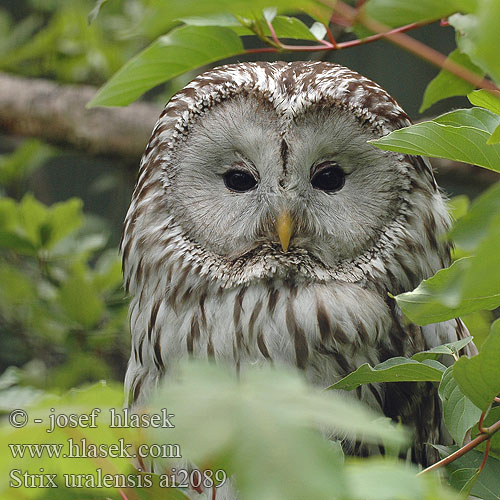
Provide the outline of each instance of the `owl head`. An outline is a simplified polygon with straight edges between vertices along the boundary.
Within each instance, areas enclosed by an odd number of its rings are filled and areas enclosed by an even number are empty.
[[[410,124],[408,117],[391,96],[373,82],[344,67],[324,62],[270,63],[245,63],[220,67],[199,76],[173,97],[158,120],[142,160],[139,177],[125,224],[122,245],[127,287],[134,291],[143,278],[146,267],[150,273],[194,272],[225,288],[259,279],[359,281],[380,274],[386,277],[402,267],[405,275],[398,279],[398,288],[408,289],[443,266],[448,251],[438,235],[446,230],[448,219],[428,161],[380,150],[366,142]]]

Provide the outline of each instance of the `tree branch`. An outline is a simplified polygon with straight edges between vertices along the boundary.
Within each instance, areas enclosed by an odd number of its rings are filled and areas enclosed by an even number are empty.
[[[90,154],[100,154],[128,159],[135,165],[142,153],[161,110],[159,106],[142,102],[136,102],[124,108],[98,108],[86,109],[85,105],[97,91],[95,87],[78,85],[61,85],[44,79],[31,79],[0,73],[0,132],[13,135],[37,137],[45,141],[81,149]],[[432,163],[437,168],[439,176],[453,176],[466,182],[470,182],[471,170],[470,166],[442,159],[433,159]],[[474,180],[488,185],[496,181],[498,174],[489,170],[476,168],[474,172]]]
[[[471,450],[476,447],[485,440],[489,440],[491,436],[500,430],[500,421],[497,422],[489,427],[484,429],[484,432],[480,434],[475,438],[465,445],[457,450],[453,453],[441,460],[430,466],[418,473],[420,475],[428,472],[445,466],[451,463]]]
[[[395,44],[438,67],[442,68],[479,88],[484,88],[490,90],[499,90],[491,81],[478,75],[449,59],[444,55],[423,43],[396,30],[390,30],[390,28],[367,16],[364,12],[351,7],[345,3],[339,1],[332,6],[343,16],[352,22],[357,21],[373,32],[378,33],[385,33],[384,37]],[[331,0],[322,0],[327,4]]]
[[[94,87],[82,85],[60,85],[52,81],[41,79],[31,79],[0,73],[0,130],[8,134],[37,137],[52,143],[68,144],[91,154],[102,154],[128,158],[135,162],[142,153],[161,110],[159,106],[142,102],[138,102],[124,108],[100,108],[86,109],[86,105],[98,90]]]
[[[431,47],[404,34],[408,31],[438,21],[438,19],[410,24],[393,29],[369,17],[359,8],[354,8],[341,1],[333,0],[319,0],[325,5],[333,8],[332,18],[339,19],[346,26],[351,26],[357,21],[375,34],[362,38],[340,43],[330,40],[331,41],[320,40],[316,45],[288,45],[281,42],[275,34],[272,24],[268,21],[268,25],[273,39],[262,39],[272,46],[245,50],[246,54],[255,53],[278,52],[311,52],[339,50],[372,42],[384,38],[430,63],[451,73],[479,88],[483,88],[489,91],[495,91],[499,90],[493,82],[456,63]],[[357,4],[361,6],[366,2],[361,1]]]

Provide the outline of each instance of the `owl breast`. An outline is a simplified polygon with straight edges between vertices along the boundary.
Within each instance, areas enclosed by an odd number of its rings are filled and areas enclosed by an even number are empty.
[[[390,344],[394,319],[389,306],[377,292],[357,284],[337,281],[301,283],[297,284],[276,279],[259,280],[235,287],[225,288],[207,282],[202,288],[185,275],[184,286],[177,288],[166,299],[163,290],[146,300],[134,299],[131,306],[131,319],[134,346],[129,369],[132,402],[141,391],[134,396],[134,387],[144,388],[149,385],[144,381],[159,380],[179,359],[188,357],[207,358],[244,370],[246,365],[270,362],[279,365],[298,367],[312,383],[325,387],[332,384],[364,363],[376,364],[403,347]],[[381,396],[377,394],[364,398],[379,409]],[[411,343],[405,342],[404,350],[415,350],[419,339],[412,339]]]

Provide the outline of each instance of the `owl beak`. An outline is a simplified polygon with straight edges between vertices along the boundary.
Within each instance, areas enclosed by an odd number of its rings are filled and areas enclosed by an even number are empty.
[[[285,210],[277,217],[276,222],[276,227],[279,238],[283,251],[287,252],[293,230],[293,223],[289,212]]]

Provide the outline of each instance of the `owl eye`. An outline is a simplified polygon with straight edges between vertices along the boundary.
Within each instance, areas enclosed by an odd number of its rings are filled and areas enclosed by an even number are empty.
[[[340,190],[344,186],[345,180],[345,173],[335,162],[325,162],[319,165],[311,179],[311,183],[314,188],[330,193]]]
[[[233,191],[240,192],[245,192],[250,190],[254,188],[257,184],[257,180],[250,174],[244,171],[238,170],[231,170],[224,175],[224,182],[227,188]]]

